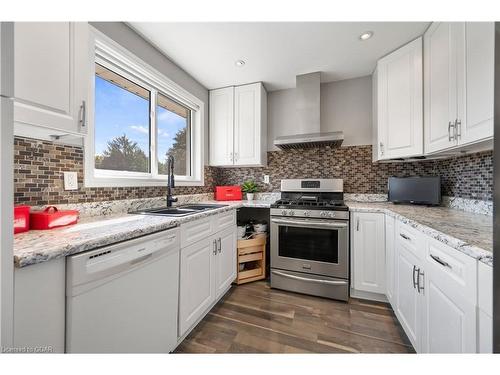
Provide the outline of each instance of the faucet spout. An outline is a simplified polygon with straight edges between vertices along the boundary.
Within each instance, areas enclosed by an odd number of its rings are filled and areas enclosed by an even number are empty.
[[[171,207],[173,202],[177,202],[177,198],[173,197],[172,193],[172,189],[175,187],[174,168],[174,157],[170,155],[169,155],[167,159],[167,207]]]

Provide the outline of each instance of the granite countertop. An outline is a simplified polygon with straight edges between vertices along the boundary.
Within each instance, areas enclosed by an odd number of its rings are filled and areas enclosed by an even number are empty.
[[[88,217],[81,220],[75,225],[47,231],[31,231],[15,235],[14,240],[14,260],[16,267],[22,267],[74,254],[178,226],[183,223],[241,207],[258,208],[269,208],[274,200],[256,200],[252,201],[205,201],[199,203],[208,203],[227,204],[224,207],[183,217],[167,217],[147,215],[136,215],[124,214]],[[374,212],[383,212],[454,248],[491,266],[493,262],[492,249],[492,217],[441,207],[434,208],[405,205],[395,205],[390,203],[346,202],[351,211]]]
[[[493,261],[493,217],[486,215],[476,214],[444,207],[432,207],[409,205],[399,205],[388,203],[346,202],[351,211],[372,212],[383,212],[394,217],[433,238],[472,257],[492,267]]]

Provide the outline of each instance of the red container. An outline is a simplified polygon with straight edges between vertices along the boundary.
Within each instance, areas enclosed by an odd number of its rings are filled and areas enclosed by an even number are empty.
[[[215,191],[215,200],[220,201],[238,200],[242,200],[242,194],[241,187],[239,186],[216,186]]]
[[[14,207],[14,233],[19,233],[28,231],[30,227],[30,211],[31,207],[22,205]]]
[[[54,206],[49,206],[42,211],[35,211],[30,214],[30,229],[43,230],[52,229],[58,227],[74,224],[78,222],[79,211],[75,210],[68,210],[60,211]]]

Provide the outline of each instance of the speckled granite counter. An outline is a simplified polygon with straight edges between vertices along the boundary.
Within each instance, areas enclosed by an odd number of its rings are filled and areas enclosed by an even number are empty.
[[[273,202],[272,198],[252,201],[229,201],[225,202],[205,201],[205,203],[227,204],[228,206],[179,218],[157,216],[121,214],[83,218],[77,225],[47,231],[32,231],[16,235],[14,239],[14,262],[18,268],[74,254],[171,228],[192,220],[243,207],[256,208],[269,208]],[[430,236],[458,250],[487,264],[492,266],[492,217],[441,207],[433,208],[386,203],[346,202],[351,211],[382,212],[391,215]]]
[[[351,211],[372,212],[382,212],[394,217],[431,237],[436,239],[482,262],[492,266],[493,262],[493,220],[491,216],[471,213],[443,207],[433,207],[402,205],[395,205],[391,203],[380,203],[346,202]]]

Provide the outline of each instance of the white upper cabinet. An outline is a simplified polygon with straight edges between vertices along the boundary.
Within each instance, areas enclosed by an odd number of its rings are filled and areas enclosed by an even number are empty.
[[[376,79],[373,83],[377,86],[375,112],[376,116],[378,159],[386,159],[416,156],[423,154],[423,119],[422,96],[422,38],[418,38],[381,59],[377,63]]]
[[[55,22],[47,23],[25,22],[15,22],[15,101],[14,119],[17,126],[25,129],[31,126],[41,127],[74,134],[85,133],[85,113],[87,101],[89,83],[88,64],[89,55],[88,40],[88,23]]]
[[[210,123],[209,127],[210,139],[210,165],[215,166],[262,166],[267,164],[267,94],[261,82],[247,85],[219,89],[210,91]]]
[[[352,252],[353,274],[353,286],[356,291],[385,294],[385,243],[384,214],[378,213],[357,213],[353,215],[354,222],[352,232]]]
[[[491,138],[493,134],[493,107],[494,25],[490,23],[437,22],[432,24],[424,36],[424,150],[426,154],[438,152],[466,145]]]
[[[230,165],[233,163],[234,147],[234,128],[233,124],[234,114],[234,87],[228,87],[210,91],[210,112],[209,116],[210,120],[210,165],[218,166],[221,165]]]
[[[466,80],[466,120],[458,129],[459,143],[466,144],[493,137],[494,93],[494,42],[495,34],[493,22],[469,22],[465,24]]]

